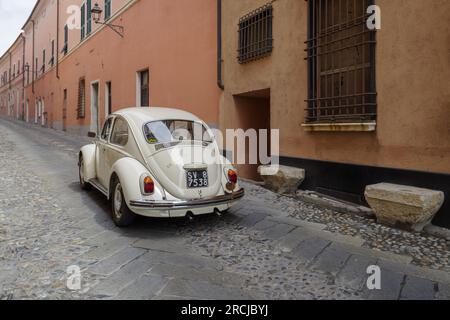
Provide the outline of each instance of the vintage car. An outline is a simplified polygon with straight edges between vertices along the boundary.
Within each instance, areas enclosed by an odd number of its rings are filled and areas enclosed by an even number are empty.
[[[81,148],[79,155],[79,181],[83,190],[93,187],[103,193],[111,202],[113,222],[120,227],[129,226],[134,220],[136,215],[151,217],[186,217],[190,219],[197,215],[212,213],[223,213],[244,196],[244,191],[239,185],[236,169],[232,165],[221,153],[212,131],[205,123],[191,113],[175,109],[149,107],[151,108],[127,108],[119,111],[107,117],[101,133],[94,143]]]

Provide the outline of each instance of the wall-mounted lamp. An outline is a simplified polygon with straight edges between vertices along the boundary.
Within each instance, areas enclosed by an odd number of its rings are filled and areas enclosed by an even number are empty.
[[[124,36],[124,27],[119,25],[115,25],[107,22],[100,22],[101,15],[103,11],[97,2],[91,10],[91,13],[94,21],[96,24],[100,24],[105,25],[109,27],[116,33],[123,38]]]

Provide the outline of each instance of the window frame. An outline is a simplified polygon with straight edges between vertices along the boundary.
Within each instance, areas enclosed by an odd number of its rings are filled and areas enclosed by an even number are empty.
[[[273,44],[274,40],[273,35],[273,13],[274,9],[272,3],[269,3],[247,14],[239,19],[238,28],[238,57],[237,57],[239,64],[244,64],[270,56],[273,50]]]
[[[329,124],[374,123],[377,118],[376,64],[376,30],[366,30],[362,33],[351,33],[350,29],[360,25],[365,29],[368,16],[365,9],[362,17],[355,13],[351,20],[341,21],[341,11],[339,15],[339,27],[325,25],[327,32],[323,35],[319,35],[323,26],[318,24],[322,15],[326,15],[329,9],[325,6],[325,13],[321,4],[323,0],[308,0],[308,37],[306,45],[308,73],[307,77],[308,91],[307,105],[304,125]],[[362,68],[361,80],[358,79],[357,69],[359,65],[354,58],[354,63],[342,69],[347,69],[347,71],[338,71],[331,68],[321,71],[321,59],[325,59],[327,67],[329,60],[320,57],[331,53],[332,67],[337,52],[343,51],[342,46],[337,50],[327,50],[321,48],[329,46],[333,43],[341,43],[346,40],[356,38],[360,36],[364,39],[360,43],[357,39],[352,47],[363,47],[362,52],[369,55],[368,63],[362,55]],[[349,83],[353,84],[354,90],[351,94],[347,87],[346,93],[337,95],[328,93],[328,75],[325,76],[326,96],[320,96],[319,89],[323,84],[321,77],[323,72],[339,72],[338,81]],[[338,33],[346,31],[351,35],[344,37],[339,37]],[[367,0],[367,6],[374,5],[375,0]],[[365,74],[366,64],[369,65],[370,74]],[[357,93],[358,80],[361,85],[361,93]],[[353,77],[349,76],[351,67],[353,70]],[[364,40],[367,31],[369,40]],[[334,75],[331,75],[331,82],[333,85]],[[342,100],[347,100],[347,104],[342,104]],[[339,101],[338,106],[334,106],[335,101]],[[337,37],[330,40],[326,40],[333,36]],[[358,104],[358,96],[362,102]],[[361,113],[356,112],[361,107]],[[367,75],[369,81],[364,80]],[[347,77],[342,77],[345,72]],[[357,8],[353,7],[354,13]],[[348,103],[351,99],[353,104]],[[317,18],[316,13],[321,17]],[[326,38],[324,42],[321,38]],[[331,102],[332,106],[327,105]]]
[[[150,105],[150,72],[148,68],[147,69],[143,69],[137,72],[136,91],[137,89],[137,106],[140,107],[149,107]],[[143,92],[143,74],[146,73],[147,75],[146,80],[147,78],[147,86],[146,91],[147,89],[146,100],[146,104],[143,103],[143,99],[142,98],[144,97]]]
[[[108,116],[104,124],[100,135],[99,138],[102,142],[108,143],[110,140],[111,134],[114,126],[115,118],[114,116]],[[103,138],[103,134],[105,130],[106,125],[109,121],[111,122],[110,127],[110,131],[108,135],[107,139]]]
[[[108,140],[111,145],[118,147],[125,148],[130,140],[130,128],[127,120],[120,116],[116,116],[115,118],[114,116],[113,126],[110,135],[109,140]],[[114,143],[112,140],[113,135],[117,124],[120,120],[124,122],[126,124],[127,130],[127,140],[125,144],[122,144]]]

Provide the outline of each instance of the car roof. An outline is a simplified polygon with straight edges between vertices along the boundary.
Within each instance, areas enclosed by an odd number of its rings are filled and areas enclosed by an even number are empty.
[[[180,120],[197,121],[201,121],[198,117],[186,111],[178,109],[171,108],[149,107],[133,107],[129,108],[123,109],[113,113],[113,115],[119,115],[133,121],[139,127],[149,122],[167,120]]]

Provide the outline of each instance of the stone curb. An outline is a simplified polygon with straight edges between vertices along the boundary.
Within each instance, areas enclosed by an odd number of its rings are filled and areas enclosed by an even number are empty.
[[[374,218],[375,216],[374,212],[369,208],[362,206],[357,205],[347,202],[330,197],[315,192],[309,191],[298,191],[295,197],[300,200],[341,213],[347,214],[356,215],[368,218]]]

